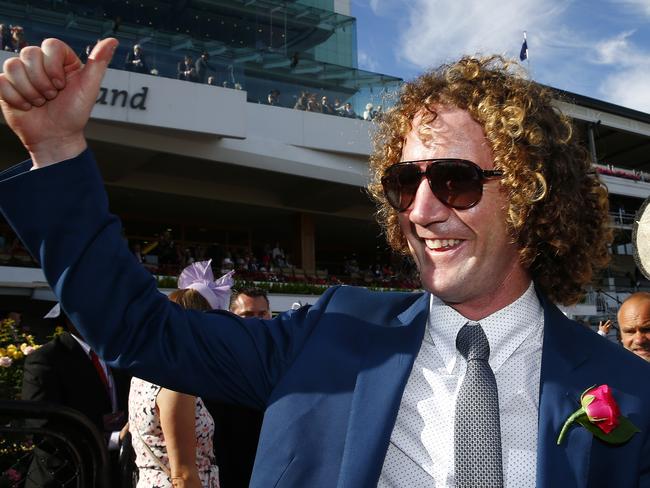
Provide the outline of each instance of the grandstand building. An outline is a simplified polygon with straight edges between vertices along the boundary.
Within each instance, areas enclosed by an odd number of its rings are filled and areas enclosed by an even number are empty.
[[[86,133],[101,168],[112,209],[123,221],[125,238],[155,275],[177,274],[180,258],[213,258],[216,269],[229,259],[235,267],[252,255],[258,260],[258,270],[239,273],[247,280],[288,282],[289,294],[270,294],[273,311],[286,310],[293,302],[314,303],[303,284],[344,282],[387,287],[413,287],[408,265],[390,254],[374,220],[374,208],[363,188],[367,182],[372,123],[361,115],[390,103],[389,94],[399,88],[399,78],[357,69],[355,18],[350,16],[350,0],[212,0],[169,2],[154,0],[86,2],[0,1],[0,23],[23,26],[28,41],[34,45],[49,36],[66,40],[81,54],[100,37],[115,36],[121,43],[106,77]],[[558,90],[558,107],[575,119],[579,131],[592,153],[595,167],[611,194],[612,225],[617,229],[612,264],[595,284],[585,303],[566,311],[573,316],[596,318],[613,314],[618,301],[633,289],[650,285],[638,275],[631,253],[631,228],[636,210],[650,193],[650,164],[650,115]],[[0,309],[47,310],[53,297],[39,269],[16,242],[6,222],[0,229]],[[0,123],[0,169],[25,159],[21,145],[4,123]],[[197,60],[207,52],[207,68],[196,80],[178,79],[184,56]],[[276,248],[284,250],[285,263],[262,273],[263,256]],[[146,68],[135,70],[127,62],[135,44],[141,47]],[[0,52],[0,62],[14,54]]]

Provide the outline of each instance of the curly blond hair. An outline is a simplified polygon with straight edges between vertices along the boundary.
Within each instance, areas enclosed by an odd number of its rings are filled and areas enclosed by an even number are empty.
[[[500,181],[502,190],[508,194],[507,226],[511,239],[519,245],[521,263],[530,271],[538,288],[554,302],[569,305],[578,302],[584,294],[585,286],[593,281],[595,273],[609,262],[608,246],[612,239],[608,216],[608,195],[591,164],[589,153],[574,134],[572,122],[555,107],[550,90],[526,78],[518,63],[496,56],[479,58],[464,57],[455,63],[442,66],[404,85],[395,106],[380,118],[374,140],[374,149],[370,159],[371,179],[368,189],[378,206],[378,220],[386,235],[389,245],[398,252],[408,255],[408,247],[398,222],[398,212],[389,205],[384,195],[380,180],[386,168],[400,161],[406,135],[412,130],[412,121],[417,114],[424,114],[423,123],[436,117],[435,107],[441,105],[455,106],[467,111],[483,128],[494,155],[494,166],[505,173]]]

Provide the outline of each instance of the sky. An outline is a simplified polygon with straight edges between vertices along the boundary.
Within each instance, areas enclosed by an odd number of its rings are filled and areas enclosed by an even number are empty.
[[[530,58],[524,64],[532,79],[547,85],[645,112],[650,114],[650,0],[351,0],[351,13],[357,20],[358,68],[410,79],[427,69],[458,58],[464,54],[500,54],[518,58],[525,30]]]

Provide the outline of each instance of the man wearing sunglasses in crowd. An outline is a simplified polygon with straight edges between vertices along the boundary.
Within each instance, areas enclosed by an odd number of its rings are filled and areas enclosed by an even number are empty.
[[[608,225],[607,196],[583,147],[576,141],[569,120],[555,109],[549,91],[517,74],[515,67],[499,58],[464,58],[405,84],[395,107],[381,118],[372,155],[370,192],[379,205],[378,217],[392,248],[413,257],[419,269],[424,293],[379,293],[353,287],[331,287],[314,306],[281,314],[272,320],[242,319],[226,312],[197,314],[179,309],[157,292],[155,281],[134,259],[121,238],[119,221],[108,212],[102,181],[82,133],[117,40],[100,41],[84,67],[65,44],[51,39],[5,62],[0,88],[4,116],[30,153],[31,159],[0,174],[0,202],[7,218],[42,265],[49,283],[79,330],[107,362],[167,388],[266,410],[251,487],[414,487],[429,486],[496,487],[650,486],[650,376],[647,364],[566,318],[553,304],[575,304],[598,269],[606,265],[611,232]],[[575,422],[559,437],[563,424],[580,406],[581,393],[595,385],[607,385],[621,412],[640,432],[615,426],[626,423],[613,407],[607,410],[612,418],[593,417],[592,431]],[[625,430],[625,444],[612,443]]]

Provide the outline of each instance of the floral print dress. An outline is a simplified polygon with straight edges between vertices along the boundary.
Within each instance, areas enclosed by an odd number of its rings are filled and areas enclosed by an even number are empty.
[[[172,487],[171,479],[154,459],[143,444],[145,442],[151,451],[165,467],[168,472],[170,467],[159,415],[156,406],[156,399],[161,387],[141,379],[133,377],[131,383],[129,397],[129,423],[139,476],[137,488],[168,488]],[[196,460],[203,488],[218,488],[218,469],[213,460],[213,441],[214,423],[202,400],[197,397],[196,402],[195,418],[197,447]]]

